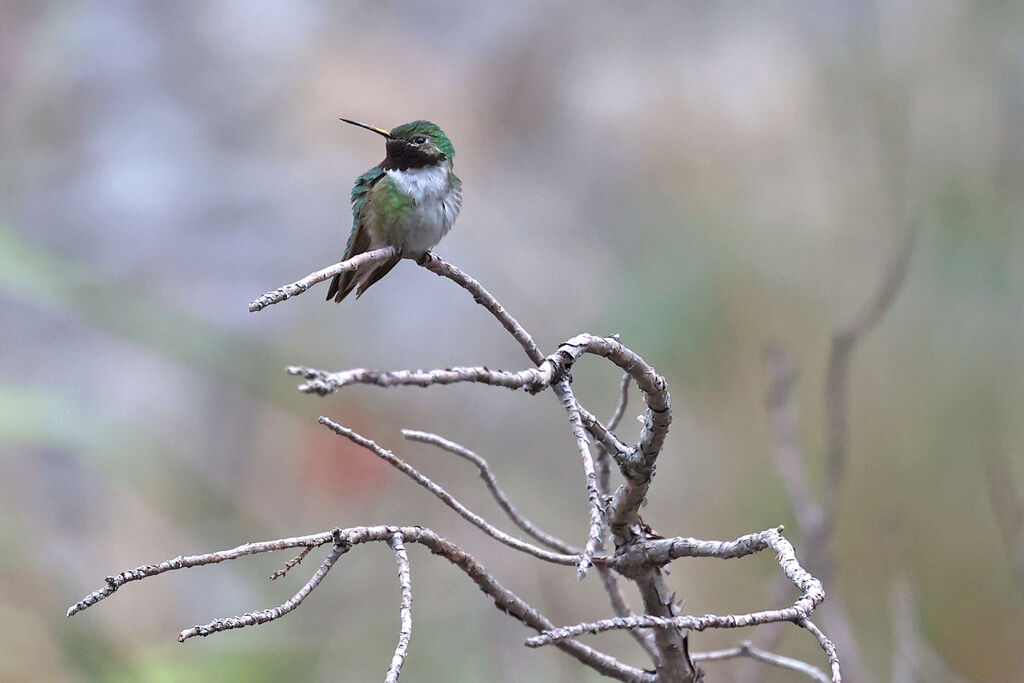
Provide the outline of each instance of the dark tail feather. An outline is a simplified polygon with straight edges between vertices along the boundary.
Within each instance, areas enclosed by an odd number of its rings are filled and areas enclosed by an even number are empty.
[[[327,296],[328,302],[333,298],[335,302],[340,303],[358,284],[357,298],[361,296],[368,288],[383,277],[400,261],[401,256],[396,256],[369,269],[361,269],[354,271],[348,271],[335,275],[330,285]]]
[[[330,284],[326,299],[329,302],[335,295],[339,291],[340,287],[341,273],[335,275]]]
[[[364,277],[360,279],[357,295],[357,299],[371,286],[386,275],[401,259],[401,255],[397,255],[383,262],[371,271]]]

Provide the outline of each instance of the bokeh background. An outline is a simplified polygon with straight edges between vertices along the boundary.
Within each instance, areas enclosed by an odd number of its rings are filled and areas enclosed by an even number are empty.
[[[256,315],[246,312],[250,298],[339,259],[350,224],[348,195],[353,179],[383,157],[380,138],[337,122],[344,115],[387,127],[420,117],[435,120],[452,136],[465,189],[464,212],[438,252],[480,279],[549,351],[576,332],[619,333],[671,382],[676,417],[645,517],[660,533],[724,539],[794,520],[774,460],[762,350],[773,343],[789,349],[800,372],[796,397],[812,483],[821,486],[824,370],[831,332],[860,309],[909,226],[921,229],[905,287],[880,325],[855,351],[851,373],[850,463],[833,544],[836,576],[873,680],[890,680],[898,659],[892,590],[912,586],[915,627],[953,675],[975,681],[1024,680],[1024,589],[994,515],[986,458],[1006,463],[1001,490],[1024,492],[1024,6],[1017,2],[542,3],[255,2],[3,1],[0,7],[0,673],[3,680],[378,680],[396,639],[398,590],[389,549],[373,546],[348,554],[302,609],[273,624],[179,645],[173,637],[182,627],[277,604],[291,595],[316,564],[312,557],[281,582],[265,581],[290,555],[266,556],[147,580],[67,622],[65,608],[124,567],[258,540],[368,523],[423,523],[461,544],[559,625],[609,614],[596,576],[578,584],[572,570],[529,562],[489,540],[395,471],[315,425],[322,412],[394,449],[495,521],[497,509],[467,463],[400,438],[402,426],[439,432],[485,454],[519,507],[554,533],[582,541],[587,513],[580,467],[561,407],[549,392],[536,397],[478,386],[392,389],[353,387],[327,400],[299,394],[284,366],[422,368],[480,364],[515,369],[527,366],[521,350],[464,292],[406,262],[359,300],[326,305],[325,286]],[[412,680],[598,680],[555,649],[523,650],[527,630],[498,612],[460,572],[413,547],[415,631],[405,675]],[[739,561],[678,561],[669,580],[692,613],[761,609],[778,566],[768,556]],[[581,397],[595,412],[608,415],[616,401],[618,372],[592,359],[574,371]],[[590,641],[634,664],[645,664],[627,635],[610,633]],[[821,664],[821,652],[794,627],[779,650]],[[693,649],[721,648],[749,633],[696,634]],[[715,663],[708,680],[730,680],[741,669]],[[775,670],[767,680],[802,680]]]

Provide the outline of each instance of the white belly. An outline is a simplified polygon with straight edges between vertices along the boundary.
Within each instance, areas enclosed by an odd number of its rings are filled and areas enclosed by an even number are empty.
[[[410,214],[405,232],[405,240],[401,247],[406,256],[417,256],[436,246],[449,230],[457,217],[461,207],[461,190],[457,181],[452,187],[449,182],[450,169],[446,166],[417,169],[397,170],[388,170],[387,174],[400,191],[412,197],[418,208]]]

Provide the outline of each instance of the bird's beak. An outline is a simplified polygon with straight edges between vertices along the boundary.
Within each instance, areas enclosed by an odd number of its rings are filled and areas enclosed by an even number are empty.
[[[392,134],[387,130],[356,121],[344,118],[339,119],[345,122],[374,132],[392,140]]]

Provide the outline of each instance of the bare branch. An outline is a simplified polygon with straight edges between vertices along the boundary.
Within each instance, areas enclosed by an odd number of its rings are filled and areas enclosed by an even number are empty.
[[[744,641],[735,647],[722,650],[692,653],[691,658],[694,662],[717,661],[745,657],[781,668],[802,673],[820,683],[829,683],[830,679],[823,671],[802,661],[772,653],[754,646],[750,641]]]
[[[475,302],[483,306],[494,316],[522,347],[531,361],[538,366],[544,361],[544,356],[530,335],[515,318],[511,316],[497,300],[478,282],[453,265],[449,264],[433,253],[428,253],[417,263],[436,275],[448,278],[470,293],[473,297]]]
[[[434,554],[445,558],[469,577],[481,591],[492,598],[500,610],[539,632],[549,629],[554,625],[534,608],[498,582],[487,569],[459,547],[426,528],[417,526],[364,526],[334,530],[314,535],[257,543],[250,543],[228,550],[207,554],[175,558],[156,565],[145,565],[108,578],[107,585],[91,594],[68,610],[69,616],[92,605],[113,593],[123,584],[174,570],[207,565],[240,558],[244,556],[298,547],[318,546],[333,542],[335,547],[347,549],[368,542],[388,542],[399,533],[406,543],[417,543],[426,547]],[[607,655],[576,641],[565,641],[555,645],[582,663],[605,675],[627,683],[655,683],[654,675],[626,665]]]
[[[598,633],[611,630],[653,627],[661,629],[685,629],[700,631],[710,628],[734,628],[754,626],[761,624],[805,619],[824,599],[824,591],[820,582],[800,566],[792,546],[776,529],[740,538],[735,542],[699,541],[692,539],[664,539],[668,542],[648,541],[649,544],[656,544],[654,564],[667,563],[677,551],[676,557],[692,556],[729,558],[747,555],[769,547],[776,552],[778,562],[786,575],[803,593],[790,607],[743,614],[664,617],[649,614],[628,619],[617,618],[553,629],[531,638],[525,643],[531,647],[539,647],[567,638],[574,638],[585,633]],[[624,562],[617,562],[616,567],[622,570]]]
[[[832,660],[833,646],[806,618],[825,597],[820,582],[798,564],[792,546],[774,529],[727,542],[655,537],[639,515],[671,422],[671,399],[664,379],[636,353],[621,344],[617,336],[603,338],[583,333],[563,343],[554,354],[545,357],[525,329],[476,280],[430,253],[418,262],[433,273],[451,279],[488,310],[517,341],[535,367],[516,372],[496,371],[483,367],[386,371],[358,369],[332,373],[305,368],[288,369],[306,379],[300,390],[325,396],[349,384],[428,386],[461,382],[476,382],[536,393],[550,387],[565,409],[585,472],[589,514],[588,539],[582,552],[538,528],[518,512],[499,487],[486,462],[474,453],[435,435],[405,431],[405,436],[437,445],[474,462],[495,499],[517,526],[557,553],[506,534],[464,506],[440,486],[384,448],[323,416],[319,422],[397,468],[491,537],[515,549],[556,564],[576,565],[581,579],[591,564],[597,565],[617,619],[557,629],[537,611],[501,585],[469,555],[428,529],[417,527],[358,527],[312,536],[242,546],[226,552],[176,559],[159,565],[147,565],[119,575],[69,610],[69,615],[100,601],[125,583],[172,570],[217,562],[259,552],[299,547],[304,551],[271,577],[283,576],[314,548],[332,542],[334,548],[308,583],[290,600],[276,608],[218,621],[183,631],[180,639],[274,620],[296,608],[321,581],[338,557],[358,543],[388,541],[395,554],[402,591],[400,636],[386,681],[397,681],[411,635],[411,581],[404,543],[421,543],[459,567],[504,611],[541,633],[527,642],[531,647],[551,643],[601,673],[623,681],[643,683],[685,683],[702,677],[689,655],[686,630],[735,627],[775,621],[797,621],[814,633]],[[665,583],[662,567],[680,557],[742,557],[767,548],[774,549],[785,575],[803,591],[791,608],[740,615],[694,617],[678,615],[679,605]],[[580,405],[572,389],[570,370],[585,353],[607,358],[624,371],[619,405],[607,427]],[[627,628],[654,659],[656,674],[633,668],[573,640],[572,632],[596,632],[613,628]],[[363,264],[395,256],[390,248],[341,262],[261,297],[249,304],[252,312],[304,292],[310,286]],[[626,446],[613,432],[626,410],[629,381],[636,381],[646,405],[640,439],[634,447]],[[637,583],[646,614],[634,616],[618,586],[618,573]],[[894,294],[882,292],[878,307],[861,316],[868,328],[876,322]],[[605,501],[611,487],[609,456],[615,461],[626,481]],[[613,535],[617,551],[614,558],[597,554],[605,542],[605,524]],[[743,656],[787,660],[744,644]],[[588,434],[597,441],[596,465]],[[833,680],[840,680],[835,659]]]
[[[412,587],[409,558],[405,547],[401,533],[395,533],[388,543],[394,552],[398,570],[398,575],[401,588],[400,619],[401,623],[399,641],[397,645],[385,679],[385,683],[397,683],[403,664],[408,653],[412,630]]]
[[[318,421],[336,433],[367,449],[405,474],[414,481],[425,488],[469,522],[496,540],[514,549],[527,553],[545,561],[565,565],[576,565],[581,556],[554,553],[509,535],[493,526],[482,517],[471,511],[440,486],[411,466],[395,456],[392,452],[381,447],[373,441],[321,415]]]
[[[317,547],[333,541],[330,533],[282,539],[261,543],[247,543],[228,550],[202,555],[180,556],[155,565],[145,565],[125,571],[115,576],[108,576],[104,587],[93,592],[68,609],[66,616],[70,617],[108,597],[125,584],[174,570],[212,564],[235,559],[244,556],[300,547]]]
[[[360,368],[336,372],[329,372],[298,366],[292,366],[287,369],[289,374],[301,376],[308,380],[298,388],[302,393],[313,393],[323,396],[331,394],[346,386],[354,384],[367,384],[385,387],[410,385],[423,387],[468,382],[474,382],[514,389],[524,388],[533,392],[545,388],[550,382],[550,378],[534,367],[520,372],[509,372],[489,369],[485,367],[459,367],[426,371],[415,370],[380,371]]]
[[[278,303],[303,293],[311,286],[329,279],[340,273],[355,270],[365,265],[388,260],[396,255],[395,247],[385,247],[380,249],[369,251],[310,274],[299,280],[262,295],[249,303],[249,312],[257,312],[270,305]]]
[[[628,571],[635,566],[663,566],[676,559],[687,557],[697,557],[727,559],[739,558],[751,555],[768,548],[774,548],[780,555],[779,560],[788,577],[794,582],[807,580],[803,575],[795,573],[799,566],[796,562],[793,547],[780,535],[784,528],[780,527],[742,536],[732,541],[709,541],[683,537],[647,540],[620,551],[616,556],[613,565],[623,571]]]
[[[348,545],[336,544],[309,581],[289,600],[277,607],[246,614],[241,616],[217,619],[204,625],[198,625],[180,632],[177,638],[178,642],[182,642],[194,636],[206,636],[222,631],[267,623],[284,616],[297,608],[320,583],[338,558],[348,550]]]
[[[578,556],[582,551],[541,529],[518,511],[500,487],[487,461],[473,451],[455,442],[432,433],[413,430],[402,430],[403,437],[411,440],[430,444],[470,461],[476,465],[482,478],[498,504],[515,524],[526,533],[545,545],[562,553]]]
[[[908,229],[902,243],[885,270],[877,291],[857,315],[833,334],[825,387],[826,439],[826,490],[823,498],[828,509],[834,508],[845,470],[848,426],[848,385],[849,365],[852,352],[857,343],[876,326],[894,301],[907,275],[918,232],[917,223],[912,223]],[[834,523],[834,513],[828,513],[827,527]]]

